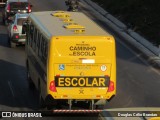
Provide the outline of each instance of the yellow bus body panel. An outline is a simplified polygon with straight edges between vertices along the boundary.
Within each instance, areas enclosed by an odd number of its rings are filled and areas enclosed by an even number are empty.
[[[49,65],[48,74],[48,94],[52,95],[54,99],[108,99],[113,95],[115,95],[116,91],[116,89],[112,92],[107,92],[109,86],[105,86],[105,82],[103,78],[105,76],[107,76],[110,80],[114,82],[114,87],[116,88],[116,65],[115,60],[116,62],[115,49],[115,42],[113,37],[111,36],[75,36],[59,36],[57,37],[52,37],[52,39],[50,43]],[[55,77],[57,76],[58,81],[54,81],[56,82],[56,88],[57,92],[53,92],[49,90],[49,83],[57,78]],[[63,66],[62,68],[60,67]]]

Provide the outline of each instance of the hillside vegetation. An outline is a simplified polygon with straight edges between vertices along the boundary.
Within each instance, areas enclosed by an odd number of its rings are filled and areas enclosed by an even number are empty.
[[[155,45],[157,46],[160,45],[160,6],[160,0],[92,0],[92,1],[97,3],[107,11],[120,20],[124,23],[130,28],[134,30],[136,32],[143,36]]]

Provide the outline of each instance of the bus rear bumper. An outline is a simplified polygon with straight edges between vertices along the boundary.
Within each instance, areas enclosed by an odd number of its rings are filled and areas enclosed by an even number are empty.
[[[113,98],[111,97],[115,96],[115,93],[114,92],[110,92],[105,94],[99,95],[94,94],[96,95],[69,95],[65,94],[67,95],[63,94],[51,94],[51,96],[55,99],[67,99],[82,100],[89,100],[93,99],[97,100],[102,99],[109,100]]]

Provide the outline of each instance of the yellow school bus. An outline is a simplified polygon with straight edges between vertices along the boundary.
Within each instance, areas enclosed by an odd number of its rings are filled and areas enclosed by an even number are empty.
[[[97,106],[101,105],[106,103],[106,100],[110,100],[116,93],[116,53],[115,42],[114,37],[100,27],[93,21],[81,12],[55,11],[46,11],[44,12],[32,12],[29,16],[27,23],[27,33],[26,54],[26,60],[27,74],[30,86],[34,86],[38,89],[39,93],[39,97],[40,103],[44,103],[49,106],[54,105],[60,101],[67,101],[70,110],[72,108],[73,103],[77,103],[81,102],[88,103],[91,107],[89,108],[93,109]]]

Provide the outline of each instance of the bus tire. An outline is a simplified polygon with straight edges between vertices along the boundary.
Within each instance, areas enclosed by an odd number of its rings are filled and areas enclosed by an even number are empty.
[[[42,97],[41,94],[40,79],[38,82],[38,90],[39,94],[38,92],[38,98],[39,108],[42,109],[40,108],[45,108],[46,106],[45,102]]]
[[[30,89],[33,90],[35,89],[35,86],[31,78],[28,70],[27,71],[27,78],[28,84]]]
[[[57,100],[56,100],[50,95],[48,95],[45,100],[46,106],[48,111],[49,110],[54,109],[57,105]]]
[[[27,80],[29,87],[31,90],[35,89],[35,86],[30,76],[29,70],[28,59],[26,62],[27,74]]]

